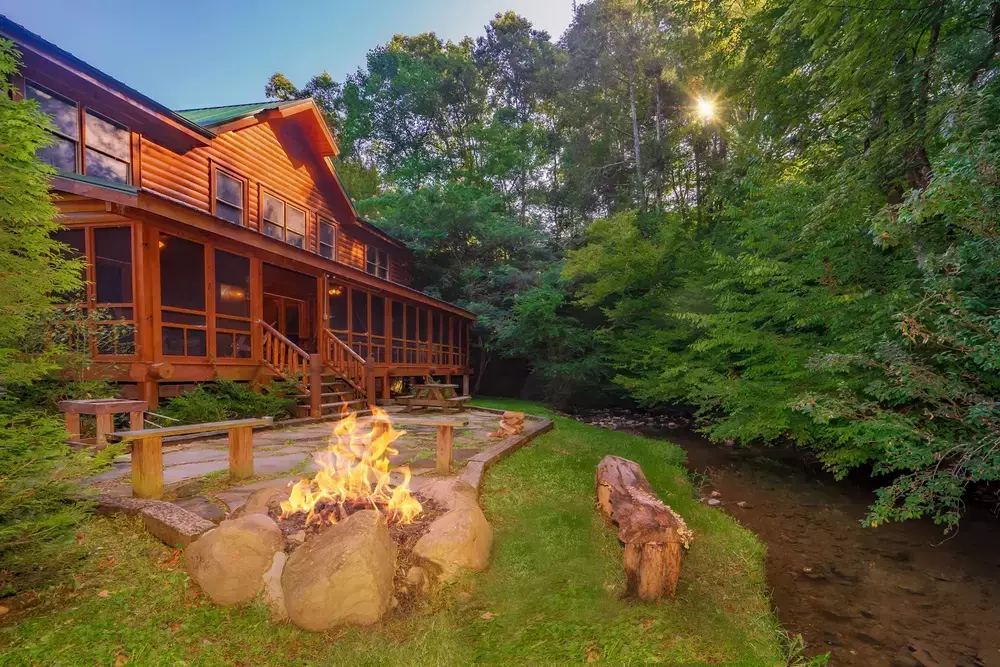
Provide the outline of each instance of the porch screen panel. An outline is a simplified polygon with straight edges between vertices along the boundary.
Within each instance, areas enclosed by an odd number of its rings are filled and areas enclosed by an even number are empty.
[[[341,286],[332,286],[328,292],[328,327],[338,338],[346,343],[349,341],[348,298],[348,290]]]
[[[369,351],[368,328],[368,293],[357,289],[351,289],[351,337],[350,344],[353,350],[364,359],[368,359]]]
[[[93,230],[93,258],[96,306],[98,310],[95,342],[97,355],[131,355],[135,353],[135,331],[131,227],[100,227]]]
[[[406,309],[406,328],[405,351],[405,363],[412,364],[418,363],[418,310],[415,306],[407,304]]]
[[[384,363],[386,359],[385,305],[384,298],[376,295],[371,295],[370,300],[370,315],[371,329],[370,334],[371,356],[376,363]]]
[[[161,309],[162,331],[161,335],[162,353],[166,356],[179,356],[202,357],[207,356],[206,286],[204,246],[199,243],[161,234],[159,244],[160,257]]]
[[[445,363],[442,354],[442,322],[443,316],[440,312],[430,312],[431,340],[431,364],[440,364]]]
[[[391,300],[391,363],[398,364],[404,363],[404,333],[405,329],[404,312],[404,306],[402,302],[395,300]]]
[[[252,354],[250,296],[250,259],[220,250],[215,250],[214,258],[215,270],[215,319],[216,331],[215,336],[216,354],[218,358],[248,359]]]

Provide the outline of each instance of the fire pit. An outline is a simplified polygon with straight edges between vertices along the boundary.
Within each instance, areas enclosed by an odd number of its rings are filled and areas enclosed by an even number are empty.
[[[326,450],[313,456],[320,469],[312,478],[302,479],[287,489],[268,488],[255,492],[232,517],[201,537],[186,550],[186,565],[193,579],[219,604],[242,604],[252,600],[262,591],[276,621],[288,619],[306,630],[321,631],[347,623],[368,624],[379,621],[391,608],[400,613],[409,610],[434,580],[451,576],[462,569],[481,570],[487,565],[492,534],[478,504],[476,490],[453,479],[441,479],[427,497],[419,497],[410,490],[411,475],[408,467],[391,468],[390,457],[398,452],[392,444],[406,432],[394,428],[387,414],[377,409],[367,424],[350,413],[336,425]]]

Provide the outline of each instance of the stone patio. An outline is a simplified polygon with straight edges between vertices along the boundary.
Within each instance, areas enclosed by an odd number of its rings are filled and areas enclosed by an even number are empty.
[[[243,504],[253,491],[272,486],[286,486],[319,470],[313,454],[325,451],[337,421],[331,420],[284,429],[261,430],[254,433],[254,478],[266,477],[240,486],[224,488],[229,462],[226,436],[222,436],[175,444],[164,443],[163,470],[166,499],[210,521],[219,522]],[[436,427],[406,425],[403,435],[392,446],[400,452],[390,458],[393,466],[409,465],[413,476],[411,488],[418,491],[424,478],[433,476],[435,463]],[[497,413],[470,409],[461,414],[469,420],[468,427],[455,428],[453,471],[459,474],[470,459],[479,459],[486,450],[503,441],[487,437],[488,433],[496,430],[499,418]],[[92,479],[92,485],[101,489],[102,495],[126,496],[131,494],[129,454],[117,459],[112,469]],[[370,429],[370,419],[362,417],[359,421],[363,432]],[[391,415],[398,414],[399,408],[391,406],[386,411]]]

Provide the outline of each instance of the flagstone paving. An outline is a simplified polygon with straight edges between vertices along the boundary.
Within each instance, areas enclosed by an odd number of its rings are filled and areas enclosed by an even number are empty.
[[[253,491],[270,486],[286,486],[320,469],[314,455],[326,451],[337,421],[328,421],[282,429],[262,430],[254,433],[254,471],[256,477],[267,476],[272,477],[233,488],[205,490],[208,481],[223,478],[228,468],[228,449],[226,436],[211,437],[172,446],[167,443],[164,448],[164,483],[167,494],[176,498],[174,502],[212,521],[218,521],[225,517],[225,507],[231,512],[241,505]],[[409,464],[413,477],[410,487],[417,489],[421,483],[421,477],[433,472],[435,465],[436,427],[405,425],[405,434],[392,444],[398,452],[389,458],[393,468]],[[454,429],[454,467],[460,469],[465,462],[497,442],[486,435],[497,428],[498,414],[467,409],[461,416],[469,419],[469,426]],[[91,484],[105,493],[128,496],[131,492],[129,454],[117,459],[112,469],[92,479]],[[366,432],[370,427],[370,420],[362,418],[359,425]],[[394,471],[392,482],[398,483],[403,475]],[[389,408],[390,416],[399,409]]]

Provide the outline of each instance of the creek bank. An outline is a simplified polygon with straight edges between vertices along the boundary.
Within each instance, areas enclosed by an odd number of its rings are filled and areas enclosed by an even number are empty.
[[[872,484],[857,480],[839,482],[821,470],[810,453],[790,448],[745,448],[714,444],[690,431],[683,412],[647,414],[622,409],[576,417],[589,423],[671,441],[686,449],[689,469],[707,483],[701,493],[703,501],[729,513],[768,544],[767,575],[778,617],[787,631],[804,636],[810,656],[830,651],[830,665],[857,667],[933,666],[1000,667],[1000,609],[995,601],[1000,600],[1000,525],[984,503],[972,503],[957,534],[947,540],[940,528],[925,520],[886,525],[877,529],[863,528],[861,521],[873,499]]]

